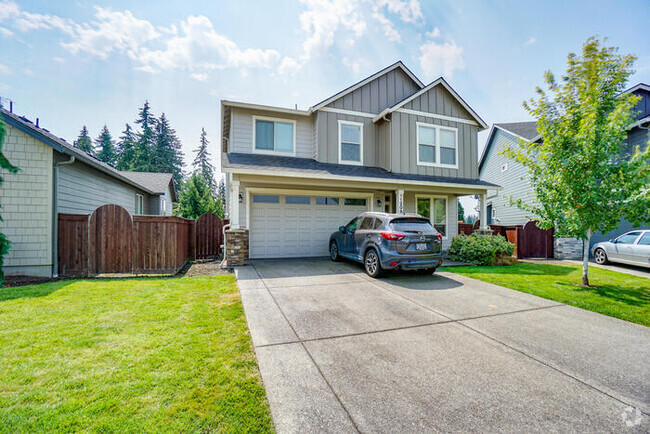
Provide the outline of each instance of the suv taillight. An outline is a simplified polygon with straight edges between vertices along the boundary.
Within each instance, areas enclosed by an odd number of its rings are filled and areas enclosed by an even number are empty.
[[[385,239],[388,240],[397,241],[402,240],[405,236],[406,235],[401,234],[386,232],[381,232],[381,236]]]
[[[438,233],[435,235],[438,240],[441,241],[442,239],[442,235],[439,233]]]

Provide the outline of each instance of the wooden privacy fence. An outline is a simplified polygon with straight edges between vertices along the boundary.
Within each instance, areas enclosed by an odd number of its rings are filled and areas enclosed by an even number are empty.
[[[499,234],[515,245],[514,256],[520,259],[527,258],[553,258],[553,229],[544,230],[537,227],[534,221],[529,221],[524,226],[518,225],[509,226],[497,225],[488,225],[494,234]],[[469,235],[477,229],[477,224],[472,225],[459,222],[458,232]]]
[[[93,275],[105,273],[127,273],[146,274],[175,273],[183,267],[188,261],[197,257],[206,258],[218,256],[223,240],[222,230],[223,225],[218,216],[211,214],[201,216],[198,221],[168,216],[148,216],[140,215],[132,216],[122,207],[115,205],[105,205],[96,209],[92,215],[66,214],[58,214],[58,270],[60,275]]]

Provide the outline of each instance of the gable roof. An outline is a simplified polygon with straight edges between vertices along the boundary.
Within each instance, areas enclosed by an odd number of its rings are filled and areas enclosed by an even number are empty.
[[[38,127],[25,117],[21,116],[2,108],[0,112],[4,121],[9,125],[27,134],[63,154],[75,157],[75,159],[80,161],[110,176],[135,187],[145,192],[153,195],[158,194],[150,189],[146,186],[124,175],[125,172],[121,172],[80,150],[67,142],[62,138],[56,136],[45,129]]]
[[[474,119],[483,129],[488,127],[486,123],[480,117],[444,79],[443,76],[439,78],[412,95],[404,99],[393,106],[384,110],[373,119],[373,122],[377,122],[385,116],[395,111],[416,98],[424,94],[436,86],[441,85],[449,92]]]
[[[643,83],[639,83],[634,86],[622,92],[625,93],[623,94],[629,93],[636,92],[634,91],[641,90],[650,91],[650,85]]]
[[[492,140],[496,130],[502,130],[517,138],[528,141],[537,141],[540,137],[537,132],[536,121],[525,121],[523,122],[504,123],[494,124],[491,128],[486,141],[486,144],[481,154],[479,161],[478,170],[480,171],[487,155],[492,145]]]
[[[310,113],[315,111],[348,94],[381,76],[386,74],[395,69],[399,68],[421,88],[425,85],[400,61],[398,61],[393,64],[360,81],[311,107],[309,111]]]
[[[175,190],[173,186],[172,179],[173,179],[172,174],[168,173],[142,172],[132,171],[120,171],[121,174],[134,182],[138,183],[140,185],[144,186],[155,194],[165,194],[171,182],[172,184],[172,194],[174,200],[175,198]]]

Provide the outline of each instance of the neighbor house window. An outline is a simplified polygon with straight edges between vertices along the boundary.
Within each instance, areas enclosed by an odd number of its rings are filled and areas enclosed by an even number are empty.
[[[457,129],[453,128],[421,123],[417,122],[417,129],[416,137],[417,145],[417,164],[422,165],[457,168]]]
[[[254,150],[258,152],[281,153],[290,154],[294,154],[295,128],[295,122],[288,120],[277,120],[269,118],[264,118],[254,117]]]
[[[163,215],[165,214],[166,210],[166,202],[164,198],[160,198],[160,214]]]
[[[447,198],[428,196],[417,196],[417,213],[422,216],[429,219],[436,230],[442,234],[443,238],[447,237]]]
[[[138,215],[143,214],[143,202],[144,200],[143,195],[137,194],[136,195],[135,214]]]
[[[339,163],[352,164],[357,164],[361,165],[363,162],[363,124],[361,123],[344,121],[339,121]]]

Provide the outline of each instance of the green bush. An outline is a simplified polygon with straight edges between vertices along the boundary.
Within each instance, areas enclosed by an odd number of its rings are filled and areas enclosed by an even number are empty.
[[[494,265],[497,257],[511,256],[514,251],[514,244],[510,243],[502,235],[488,235],[475,233],[469,236],[461,234],[453,238],[448,252],[449,256],[452,260],[470,263],[476,265]]]

